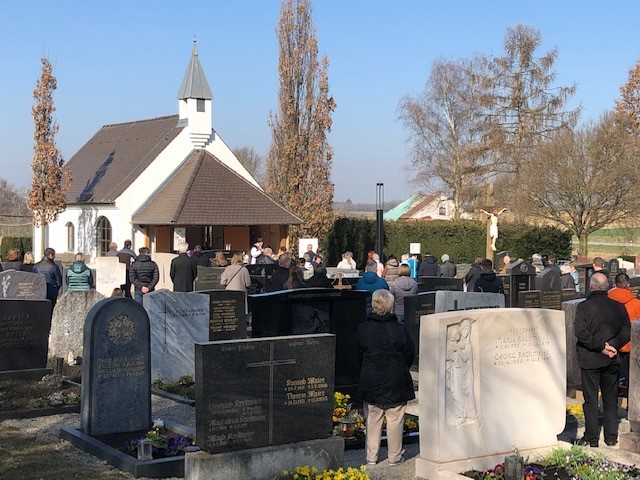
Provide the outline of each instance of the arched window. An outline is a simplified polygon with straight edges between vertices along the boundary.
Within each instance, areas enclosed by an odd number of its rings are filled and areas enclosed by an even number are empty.
[[[66,225],[67,241],[67,251],[72,253],[75,249],[75,229],[73,223],[69,222],[68,221]]]
[[[112,234],[111,225],[109,221],[106,217],[102,216],[98,218],[96,225],[96,240],[97,256],[104,256],[109,250],[109,245],[112,240]]]

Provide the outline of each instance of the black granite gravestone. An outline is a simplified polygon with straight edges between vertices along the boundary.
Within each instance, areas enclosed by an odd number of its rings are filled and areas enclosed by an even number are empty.
[[[562,309],[565,314],[566,350],[567,395],[575,398],[575,391],[582,388],[582,383],[581,370],[578,364],[577,355],[576,339],[575,335],[574,326],[575,314],[577,306],[585,299],[582,298],[562,302]]]
[[[605,267],[609,272],[612,279],[619,273],[621,272],[621,271],[618,259],[614,258],[606,262]]]
[[[457,291],[463,291],[464,279],[460,278],[439,277],[429,276],[423,276],[418,278],[418,288],[420,292],[426,292],[442,290]]]
[[[359,383],[359,362],[355,340],[358,325],[366,319],[366,306],[371,297],[371,292],[364,291],[311,288],[275,292],[249,296],[249,303],[252,314],[252,337],[257,338],[284,335],[323,333],[332,333],[336,335],[336,368],[335,379],[337,388],[344,393],[354,393]]]
[[[575,299],[578,295],[575,289],[563,289],[561,292],[561,301],[563,302]]]
[[[593,265],[589,263],[590,264],[580,264],[576,266],[576,270],[578,271],[579,275],[579,293],[583,295],[586,291],[587,282],[593,272]]]
[[[518,299],[518,308],[541,308],[542,304],[542,300],[541,291],[537,290],[530,290],[526,291],[519,292]]]
[[[136,431],[151,428],[151,386],[150,331],[149,317],[143,307],[133,300],[124,298],[109,298],[98,302],[88,313],[84,327],[82,388],[81,397],[81,427],[85,433],[92,436]]]
[[[505,305],[508,307],[514,307],[518,306],[518,296],[520,292],[528,290],[534,287],[535,268],[529,263],[522,260],[518,260],[511,263],[507,269],[507,275],[503,278],[503,282],[505,293]]]
[[[274,264],[265,264],[247,265],[246,267],[250,274],[252,283],[248,290],[248,294],[257,294],[274,291],[271,282],[271,277],[278,263]]]
[[[199,291],[219,289],[224,289],[224,287],[220,285],[220,278],[225,269],[224,267],[209,267],[197,266],[197,277],[194,284],[194,290]]]
[[[516,261],[510,263],[507,269],[507,274],[512,275],[535,275],[536,273],[535,267],[529,262],[520,259]]]
[[[0,371],[27,370],[42,369],[46,368],[49,334],[51,323],[51,302],[47,300],[16,300],[0,299]]]
[[[419,352],[420,324],[420,320],[421,316],[435,313],[435,292],[425,292],[415,295],[411,295],[404,298],[405,326],[416,347],[416,351]],[[418,363],[417,354],[414,364]]]
[[[44,275],[41,274],[12,270],[0,272],[0,298],[7,299],[40,300],[46,299],[46,283]]]
[[[559,310],[561,310],[562,306],[562,291],[541,291],[541,308]]]
[[[559,269],[552,268],[548,268],[536,275],[535,280],[535,289],[540,290],[544,292],[560,292],[562,288],[561,283],[561,273]]]
[[[195,343],[196,361],[196,443],[205,451],[216,453],[283,444],[328,437],[332,429],[335,341],[335,335],[310,335],[200,343]]]
[[[240,339],[247,338],[246,310],[246,293],[241,291],[225,290],[210,290],[208,291],[199,291],[198,293],[208,295],[210,300],[209,319],[209,341]]]
[[[640,298],[640,276],[636,277],[630,277],[629,281],[631,290],[637,298]]]

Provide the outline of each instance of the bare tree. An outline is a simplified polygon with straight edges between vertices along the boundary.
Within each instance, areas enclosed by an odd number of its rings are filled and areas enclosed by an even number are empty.
[[[454,204],[454,218],[459,220],[462,209],[476,196],[475,185],[486,171],[487,144],[483,141],[486,135],[487,88],[486,75],[482,58],[455,61],[439,60],[432,65],[430,77],[422,94],[416,97],[406,96],[400,101],[400,118],[409,132],[409,138],[413,145],[412,154],[412,169],[415,174],[414,183],[428,185],[437,177],[450,191]]]
[[[272,141],[267,157],[267,165],[265,177],[267,193],[306,222],[300,226],[293,226],[290,231],[293,246],[297,243],[297,239],[303,236],[322,237],[327,233],[333,222],[333,185],[330,180],[332,161],[332,150],[326,139],[332,124],[331,114],[337,105],[329,94],[328,61],[325,56],[319,62],[315,27],[312,20],[311,0],[283,0],[278,28],[279,52],[279,109],[277,114],[271,114]]]
[[[27,205],[27,199],[26,190],[20,189],[10,183],[5,178],[0,178],[0,211],[2,215],[19,216],[28,216],[30,212]]]
[[[262,180],[263,172],[264,160],[262,156],[257,153],[253,147],[247,146],[243,146],[233,150],[236,157],[259,184]]]
[[[536,154],[531,157],[531,162],[523,165],[522,174],[526,181],[526,194],[537,208],[533,210],[539,217],[556,222],[570,230],[579,240],[579,255],[586,256],[588,252],[588,238],[591,233],[615,221],[623,219],[637,211],[640,201],[635,191],[640,180],[635,163],[640,152],[636,143],[624,126],[617,122],[612,114],[606,114],[595,124],[590,124],[575,131],[567,128],[555,133],[550,141],[538,147]]]
[[[502,56],[494,58],[490,63],[493,87],[492,110],[489,118],[492,126],[491,140],[496,153],[496,159],[501,171],[510,174],[513,184],[522,185],[523,177],[521,173],[522,167],[533,155],[537,145],[547,139],[555,132],[565,127],[574,125],[580,109],[570,110],[566,108],[567,101],[575,92],[576,86],[554,86],[556,78],[554,68],[557,57],[557,49],[552,49],[542,56],[536,58],[536,52],[541,44],[541,35],[539,30],[522,24],[507,28],[504,40],[504,52]],[[518,202],[514,202],[514,207],[518,210]]]
[[[58,151],[55,140],[55,136],[59,128],[52,115],[56,110],[53,100],[53,94],[58,85],[49,59],[42,57],[42,72],[33,93],[35,104],[32,108],[32,115],[34,119],[34,156],[32,162],[33,178],[28,200],[28,206],[32,213],[34,226],[44,226],[56,220],[61,212],[65,210],[66,206],[65,196],[71,185],[71,173],[67,166],[63,168],[64,162]]]

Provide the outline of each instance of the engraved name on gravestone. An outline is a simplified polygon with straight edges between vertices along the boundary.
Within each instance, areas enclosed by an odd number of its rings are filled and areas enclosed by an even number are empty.
[[[552,309],[557,310],[561,310],[562,306],[562,291],[541,291],[541,308]]]
[[[200,343],[196,343],[196,442],[204,451],[216,453],[289,443],[328,437],[332,429],[331,413],[333,409],[335,336],[328,334],[310,335]]]
[[[545,448],[556,444],[558,435],[565,427],[566,388],[565,363],[566,346],[564,313],[550,310],[510,308],[506,309],[474,310],[434,314],[421,323],[420,374],[420,457],[416,461],[416,477],[437,479],[439,470],[460,471],[491,467],[513,451],[514,444],[525,457],[537,448]],[[520,420],[523,410],[537,420],[524,425]],[[531,385],[545,385],[532,396]]]
[[[419,277],[418,282],[418,287],[420,292],[439,291],[439,290],[452,291],[462,291],[463,289],[464,280],[461,278],[437,277],[427,276]]]
[[[7,299],[42,300],[46,299],[46,283],[44,275],[34,273],[12,270],[0,272],[0,298]]]
[[[92,264],[87,265],[90,269],[95,269],[95,289],[100,293],[106,297],[110,297],[114,288],[119,288],[126,282],[126,265],[119,262],[118,257],[96,257]]]
[[[527,291],[519,292],[518,299],[518,308],[541,308],[542,304],[542,293],[538,290],[531,290]]]
[[[84,327],[84,342],[81,403],[81,426],[85,434],[96,436],[114,433],[122,433],[149,429],[151,425],[151,375],[149,318],[143,307],[133,300],[124,298],[109,298],[99,302],[92,308],[87,316]]]
[[[39,369],[46,367],[49,331],[51,322],[51,305],[49,300],[10,300],[0,299],[0,371],[15,370]]]
[[[246,313],[246,293],[241,291],[225,290],[212,290],[208,291],[200,291],[197,293],[207,295],[209,303],[209,341],[227,340],[247,338]]]
[[[165,289],[160,289],[143,296],[143,305],[149,316],[151,335],[151,368],[153,380],[159,377],[176,381],[182,376],[195,374],[194,342],[206,342],[209,338],[209,302],[207,298],[199,294],[191,292],[172,292]]]
[[[225,269],[222,267],[211,267],[197,266],[197,277],[195,281],[194,288],[195,291],[201,291],[218,289],[222,289],[226,288],[220,285],[220,278]]]

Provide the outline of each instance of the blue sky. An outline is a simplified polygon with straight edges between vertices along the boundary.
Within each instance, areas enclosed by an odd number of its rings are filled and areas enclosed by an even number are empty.
[[[40,72],[40,57],[45,53],[53,62],[58,83],[55,100],[60,128],[57,139],[62,155],[68,160],[102,125],[175,114],[178,107],[176,95],[189,59],[193,35],[197,33],[200,58],[214,95],[213,126],[231,147],[251,146],[265,156],[272,137],[267,123],[269,110],[277,110],[277,43],[275,31],[281,6],[279,0],[191,1],[140,1],[78,2],[64,1],[0,2],[0,156],[1,176],[22,188],[30,184],[33,123],[30,115],[33,88]],[[329,56],[331,92],[338,103],[329,140],[335,151],[333,173],[337,201],[375,202],[375,183],[385,182],[385,200],[402,199],[417,189],[409,185],[407,135],[397,117],[397,106],[403,95],[421,92],[435,59],[468,57],[475,53],[500,54],[506,26],[524,22],[541,30],[543,39],[541,54],[556,46],[560,54],[556,66],[558,84],[577,83],[578,89],[571,106],[583,105],[582,121],[594,119],[612,106],[631,68],[640,56],[640,31],[637,27],[640,2],[558,1],[516,2],[512,1],[448,2],[405,0],[386,2],[375,0],[314,0],[314,10],[320,53]]]

